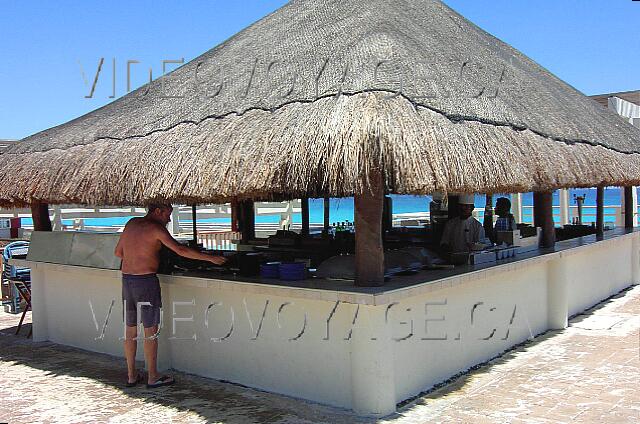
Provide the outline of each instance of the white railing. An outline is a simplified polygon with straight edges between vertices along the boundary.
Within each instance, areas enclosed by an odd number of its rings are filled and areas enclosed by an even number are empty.
[[[91,208],[68,205],[50,207],[50,214],[54,230],[62,231],[67,230],[98,229],[104,229],[108,228],[113,231],[115,227],[88,225],[86,219],[135,217],[144,216],[146,212],[145,208],[127,207],[109,207]],[[299,200],[288,202],[255,202],[255,216],[276,216],[280,218],[276,228],[282,228],[289,225],[293,226],[293,215],[301,212],[301,205]],[[192,233],[192,206],[176,205],[174,209],[173,221],[177,221],[177,225],[173,225],[174,234]],[[231,219],[231,204],[197,206],[197,220],[220,219]],[[27,209],[18,209],[8,210],[0,210],[0,218],[16,217],[31,218],[31,211]],[[221,230],[228,228],[230,224],[198,222],[198,228],[207,231]],[[71,225],[63,223],[64,221],[72,221]],[[266,227],[276,227],[275,223]],[[22,225],[29,230],[29,225]]]
[[[429,212],[417,212],[411,213],[394,214],[394,221],[395,225],[419,225],[429,220],[430,216]],[[624,225],[623,208],[619,205],[604,206],[604,218],[606,223],[615,223],[616,228]],[[583,206],[583,224],[588,225],[596,222],[597,206]],[[533,206],[522,206],[522,222],[533,224]],[[561,206],[553,206],[554,222],[559,225],[566,224],[561,221]],[[574,218],[578,218],[578,210],[577,206],[570,206],[568,209],[568,223],[572,223]],[[473,212],[473,216],[482,221],[484,214],[484,208],[476,208]]]
[[[230,231],[218,231],[216,232],[198,232],[197,235],[198,242],[202,244],[207,249],[222,250],[230,248],[232,244],[237,244],[241,237],[241,233]]]
[[[55,206],[50,209],[54,230],[81,230],[85,229],[96,230],[117,231],[121,230],[122,226],[96,226],[87,224],[86,219],[143,216],[147,211],[143,208],[129,207],[125,208],[109,207],[91,208],[72,206]],[[262,237],[274,233],[277,229],[288,228],[298,230],[302,227],[300,223],[293,223],[293,215],[301,212],[300,200],[290,202],[256,202],[256,216],[279,216],[279,223],[265,224],[256,224],[256,231]],[[223,205],[202,205],[197,207],[198,231],[215,234],[229,231],[230,223],[203,222],[199,220],[222,218],[231,220],[231,208],[229,204]],[[173,221],[178,221],[173,226],[172,231],[175,235],[192,233],[192,206],[175,206]],[[394,214],[394,225],[422,225],[430,219],[429,212],[415,212]],[[617,227],[625,225],[621,205],[605,206],[605,222],[615,223]],[[15,210],[0,210],[0,218],[13,217],[31,218],[31,212],[27,209],[17,209]],[[583,223],[588,225],[596,221],[596,206],[583,206]],[[522,222],[533,223],[533,206],[522,206]],[[578,216],[577,206],[568,206],[568,223]],[[553,206],[554,221],[561,226],[561,206]],[[476,208],[472,214],[481,221],[484,214],[483,208]],[[63,221],[72,221],[71,225],[63,225]],[[28,233],[31,226],[23,225]],[[316,228],[320,223],[312,223]]]
[[[604,206],[604,219],[606,223],[615,223],[615,227],[623,226],[624,222],[623,211],[620,205]],[[597,206],[583,206],[583,210],[582,223],[586,225],[596,222],[597,210]],[[533,206],[523,206],[523,221],[530,223],[533,223]],[[578,210],[577,206],[570,206],[568,213],[568,223],[572,223],[574,218],[578,218]],[[554,220],[557,224],[563,224],[560,219],[561,211],[559,206],[553,206]]]

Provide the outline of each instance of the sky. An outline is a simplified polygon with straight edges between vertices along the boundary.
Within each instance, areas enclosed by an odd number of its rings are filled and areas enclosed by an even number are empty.
[[[90,1],[0,0],[0,139],[19,139],[70,120],[112,101],[112,63],[116,61],[116,98],[127,93],[127,61],[136,60],[140,63],[131,65],[131,89],[141,86],[148,78],[148,68],[153,68],[154,78],[162,74],[162,60],[191,60],[287,2],[280,0],[188,0]],[[597,94],[640,89],[640,0],[444,0],[448,5],[482,28],[518,49],[585,94]],[[101,58],[105,59],[93,97],[87,99]],[[176,66],[168,65],[167,72]]]

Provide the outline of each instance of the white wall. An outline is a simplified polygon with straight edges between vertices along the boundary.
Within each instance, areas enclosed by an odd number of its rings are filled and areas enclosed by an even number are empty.
[[[568,287],[570,295],[568,309],[569,317],[581,312],[627,287],[632,280],[632,239],[627,237],[609,240],[607,244],[595,244],[589,247],[589,254],[581,253],[568,255],[564,258],[566,262],[569,281]]]
[[[421,392],[472,366],[496,356],[510,347],[549,329],[565,328],[568,317],[589,307],[637,281],[640,276],[640,233],[633,233],[597,243],[406,288],[376,293],[324,290],[161,275],[164,317],[160,341],[159,362],[162,366],[327,404],[352,409],[361,414],[382,416],[393,412],[397,403]],[[33,311],[33,333],[35,341],[46,340],[90,350],[121,356],[123,336],[120,271],[14,261],[32,267]],[[114,307],[103,339],[97,339],[112,301]],[[226,341],[213,342],[211,337],[224,337],[230,330],[232,307],[234,311],[233,331]],[[176,330],[173,334],[173,319],[193,317],[193,321],[176,321]],[[93,304],[98,330],[92,316],[89,301]],[[446,335],[446,340],[423,340]],[[172,302],[187,302],[176,306],[174,317]],[[211,311],[205,321],[206,309],[213,304]]]
[[[323,340],[326,336],[326,322],[335,303],[229,291],[167,284],[163,286],[163,297],[182,302],[194,302],[195,306],[180,306],[176,311],[178,317],[193,316],[194,322],[179,323],[177,327],[177,337],[189,338],[195,334],[196,340],[169,340],[172,368],[213,378],[226,380],[299,398],[312,399],[327,404],[351,408],[351,396],[349,344],[340,330],[346,327],[355,310],[354,305],[341,304],[330,322],[329,340]],[[229,333],[232,321],[231,307],[234,311],[233,332],[227,340],[218,342],[211,341],[212,337],[221,338]],[[204,326],[207,307],[216,302],[221,305],[212,307],[209,314],[209,326]],[[165,316],[165,322],[170,326],[172,316]],[[261,328],[259,323],[267,306]],[[299,340],[288,340],[298,336],[304,330]],[[253,325],[249,321],[246,311],[249,311]],[[171,315],[172,311],[166,311],[165,315]]]
[[[330,320],[329,339],[325,341],[328,321],[336,302],[296,299],[238,291],[219,290],[214,287],[197,287],[178,283],[185,278],[162,277],[163,329],[160,339],[159,363],[164,366],[208,377],[226,380],[291,396],[347,408],[351,408],[350,340],[345,340],[357,306],[341,303]],[[34,301],[33,321],[34,341],[46,340],[98,352],[121,356],[123,333],[120,272],[114,271],[38,263],[33,272],[33,289],[44,302]],[[173,302],[193,302],[193,306],[176,304],[176,318],[193,317],[193,322],[177,322],[175,337],[189,340],[173,339]],[[226,341],[212,342],[211,337],[222,337],[228,333],[231,321],[230,306],[235,310],[233,334]],[[103,339],[98,339],[108,313],[112,301],[113,307]],[[205,311],[214,301],[222,305],[212,307],[207,327],[205,323]],[[255,336],[267,301],[266,313],[257,340],[252,340]],[[301,332],[305,324],[305,311],[307,315],[303,336],[297,341],[289,341]],[[143,360],[142,343],[140,339],[137,358]],[[99,331],[96,327],[89,302],[93,307]],[[250,325],[247,309],[252,321]],[[195,334],[196,340],[190,339]]]
[[[508,348],[542,332],[547,329],[547,304],[546,263],[542,262],[528,267],[524,270],[507,272],[411,299],[392,309],[395,339],[408,335],[408,326],[399,323],[413,321],[414,335],[408,340],[394,342],[395,385],[397,402],[421,392],[461,371],[494,357]],[[443,337],[447,340],[429,340]],[[440,322],[431,320],[445,318]]]

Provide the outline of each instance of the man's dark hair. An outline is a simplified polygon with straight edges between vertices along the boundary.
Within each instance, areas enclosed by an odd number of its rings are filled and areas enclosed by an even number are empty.
[[[147,206],[147,209],[148,213],[152,213],[157,209],[162,209],[160,210],[169,209],[173,209],[173,207],[169,204],[156,203],[152,203]]]
[[[511,206],[511,202],[508,198],[504,197],[501,197],[497,199],[496,204],[496,208],[501,207],[506,208],[504,209],[510,210]]]

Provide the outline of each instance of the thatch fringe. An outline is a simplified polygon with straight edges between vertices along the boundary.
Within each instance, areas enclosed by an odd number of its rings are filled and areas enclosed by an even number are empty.
[[[312,103],[291,103],[272,112],[256,110],[219,119],[208,119],[198,124],[181,124],[169,130],[121,141],[104,140],[60,150],[19,154],[11,153],[1,155],[0,179],[14,182],[0,187],[0,197],[6,205],[27,203],[36,198],[53,204],[138,205],[160,200],[178,203],[215,203],[240,198],[262,199],[333,196],[340,197],[362,192],[366,187],[369,166],[382,168],[388,192],[403,194],[428,194],[437,191],[462,192],[517,192],[603,185],[640,185],[640,154],[625,154],[603,147],[580,143],[569,144],[541,136],[529,130],[519,130],[509,126],[496,126],[476,121],[454,121],[428,108],[418,106],[402,96],[390,97],[388,93],[380,92],[324,98]]]

